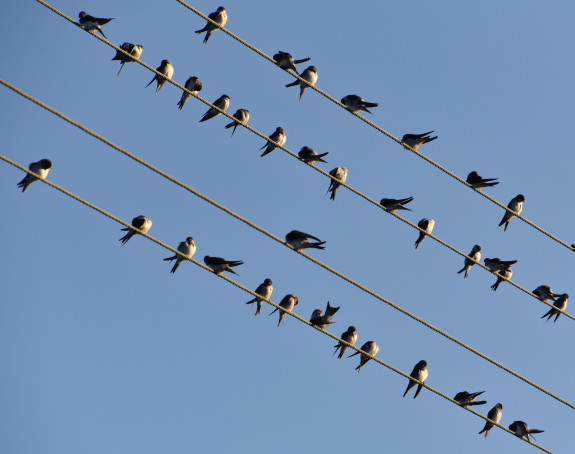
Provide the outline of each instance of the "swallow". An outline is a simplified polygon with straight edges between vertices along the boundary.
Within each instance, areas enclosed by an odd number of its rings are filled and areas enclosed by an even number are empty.
[[[116,51],[116,55],[112,58],[113,61],[116,60],[120,61],[121,66],[117,74],[118,77],[125,63],[132,62],[139,59],[143,51],[143,46],[126,42],[119,47],[126,52],[130,54],[130,56],[127,56],[123,53],[119,51]]]
[[[483,178],[475,171],[471,171],[467,177],[466,182],[472,186],[472,188],[476,189],[481,193],[482,188],[495,186],[499,183],[496,178]]]
[[[421,390],[423,386],[422,384],[428,377],[427,362],[424,360],[420,360],[414,367],[410,375],[413,379],[417,380],[422,383],[416,383],[416,381],[410,380],[404,393],[402,397],[405,397],[409,390],[416,385],[419,385],[415,393],[413,398],[415,399]]]
[[[103,37],[107,39],[107,38],[101,29],[101,25],[102,26],[114,19],[112,18],[97,18],[90,15],[83,11],[79,12],[79,23],[81,27],[90,32],[94,32],[98,31]]]
[[[502,414],[502,403],[498,403],[488,412],[487,417],[490,421],[486,421],[484,427],[478,434],[485,432],[484,438],[486,438],[488,434],[492,427],[500,421]]]
[[[178,245],[177,250],[186,257],[190,259],[192,258],[196,251],[196,247],[195,242],[193,237],[187,237],[186,241],[182,242]],[[162,259],[165,261],[169,261],[176,260],[176,262],[171,270],[171,273],[175,273],[175,272],[179,266],[184,260],[179,254],[175,254],[174,256]]]
[[[535,429],[530,429],[526,423],[522,421],[515,421],[509,425],[509,430],[511,430],[517,437],[522,438],[529,441],[529,434],[535,441],[535,438],[531,435],[534,433],[543,433],[543,430]]]
[[[486,401],[474,401],[477,397],[486,391],[471,393],[464,391],[456,394],[454,398],[453,398],[460,406],[465,407],[469,406],[482,405],[486,403]]]
[[[318,154],[314,150],[307,146],[303,146],[298,154],[299,159],[308,164],[311,164],[318,161],[326,163],[328,162],[321,158],[326,156],[329,152]]]
[[[546,321],[549,321],[555,314],[555,318],[554,322],[556,322],[561,313],[565,311],[566,309],[569,295],[565,293],[558,296],[557,300],[553,304],[554,307],[552,308],[543,316],[540,318],[548,317]]]
[[[342,340],[352,345],[355,345],[357,338],[357,329],[353,326],[349,326],[347,330],[340,336]],[[339,343],[334,346],[335,350],[332,356],[340,350],[339,353],[338,358],[341,359],[345,351],[348,347],[347,345],[341,342],[337,342]]]
[[[417,249],[420,243],[422,242],[426,235],[431,234],[432,231],[434,227],[435,221],[431,219],[424,218],[418,222],[418,227],[424,230],[424,232],[419,231],[419,235],[418,238],[415,242],[415,248]]]
[[[386,212],[394,213],[398,210],[404,210],[413,211],[408,208],[406,208],[403,206],[409,203],[415,198],[411,197],[400,199],[382,198],[380,203]]]
[[[509,279],[513,276],[513,272],[510,266],[518,262],[517,260],[503,261],[498,258],[486,258],[484,261],[485,266],[493,273],[497,275],[497,280],[491,287],[492,291],[496,291],[501,282],[505,280],[504,278]]]
[[[202,89],[202,85],[201,80],[197,77],[193,76],[188,78],[185,84],[185,88],[190,91],[196,96]],[[177,104],[180,111],[188,99],[190,98],[191,94],[186,91],[183,91],[180,101]]]
[[[259,285],[255,291],[257,294],[266,299],[270,298],[273,292],[272,279],[266,278],[263,283]],[[263,299],[256,297],[251,300],[245,303],[253,305],[255,303],[257,303],[257,307],[255,315],[259,314],[261,310]]]
[[[122,242],[122,246],[126,244],[129,240],[131,238],[138,233],[147,233],[152,225],[152,221],[145,216],[140,215],[132,219],[131,225],[135,228],[133,229],[127,228],[123,228],[120,230],[129,232],[118,240]]]
[[[297,73],[297,70],[295,65],[309,61],[310,59],[309,57],[304,59],[296,60],[290,54],[286,52],[278,51],[273,57],[274,60],[279,67],[286,70],[290,69]]]
[[[284,310],[280,310],[276,308],[268,315],[271,315],[277,311],[280,311],[279,315],[278,328],[285,317],[287,312],[291,312],[298,303],[298,298],[292,294],[288,294],[283,298],[279,304]]]
[[[248,123],[250,115],[249,111],[245,109],[239,109],[234,113],[233,117],[236,119],[225,126],[226,129],[233,127],[232,136],[233,136],[238,125],[243,124],[241,125],[245,125]]]
[[[513,274],[513,271],[510,266],[505,267],[505,268],[498,270],[498,271],[494,273],[498,276],[496,281],[491,287],[491,291],[496,291],[501,283],[505,280],[510,280]]]
[[[208,17],[218,25],[215,25],[208,20],[204,28],[203,28],[194,32],[196,33],[201,33],[206,32],[203,42],[205,44],[207,43],[211,35],[218,27],[223,28],[227,21],[227,15],[226,11],[224,7],[220,6],[216,11],[209,14]]]
[[[316,326],[323,330],[325,329],[334,322],[331,322],[332,317],[341,307],[331,307],[329,301],[328,301],[324,316],[322,315],[322,311],[319,309],[314,310],[310,319],[311,326]]]
[[[157,82],[156,95],[165,83],[167,79],[171,79],[174,73],[174,69],[171,63],[167,60],[162,60],[161,64],[156,70],[160,73],[164,75],[162,77],[156,74],[146,87],[150,85],[155,81]]]
[[[504,230],[505,232],[511,220],[515,215],[519,215],[522,210],[524,200],[525,202],[525,198],[521,193],[511,200],[507,207],[513,212],[506,211],[499,225],[500,226],[505,225]]]
[[[362,366],[366,364],[371,358],[370,356],[375,357],[375,356],[379,350],[379,346],[373,341],[369,341],[364,343],[360,350],[366,353],[361,353],[360,363],[355,369],[359,373]],[[361,352],[357,351],[348,357],[348,358],[359,354]]]
[[[17,187],[22,188],[23,193],[28,187],[31,184],[39,179],[45,179],[47,176],[52,165],[52,162],[48,159],[43,159],[39,161],[31,163],[28,168],[32,172],[39,176],[34,176],[28,173],[27,172],[25,176],[17,185]]]
[[[331,192],[330,200],[334,200],[337,191],[341,184],[345,183],[347,176],[348,172],[347,168],[343,167],[337,167],[333,169],[328,173],[335,179],[330,179],[330,183],[328,189],[327,193]]]
[[[220,275],[224,272],[228,271],[234,274],[239,275],[231,268],[237,266],[245,264],[242,260],[236,261],[228,261],[222,258],[218,257],[204,256],[204,262],[215,274]]]
[[[275,131],[269,136],[269,140],[259,149],[261,150],[265,148],[265,151],[261,154],[261,158],[262,157],[268,154],[279,146],[272,142],[275,142],[281,146],[285,144],[287,138],[285,133],[282,127],[277,127]]]
[[[300,88],[300,95],[299,99],[301,100],[303,94],[305,90],[311,86],[314,86],[316,82],[318,77],[317,70],[314,66],[310,66],[304,70],[299,76],[307,82],[301,81],[297,79],[293,82],[285,86],[288,87],[295,86],[299,84]]]
[[[430,131],[425,133],[419,134],[405,134],[402,139],[401,142],[405,145],[409,146],[415,150],[418,150],[421,145],[425,144],[434,140],[438,138],[438,136],[432,137],[428,136],[435,131]]]
[[[371,114],[372,112],[369,111],[368,108],[373,108],[378,107],[378,103],[367,102],[357,95],[348,95],[342,98],[341,102],[349,112],[356,113],[360,111],[365,111]]]
[[[322,241],[318,238],[312,235],[296,230],[291,230],[285,237],[287,243],[292,246],[295,250],[299,252],[305,249],[310,248],[325,249],[324,245],[326,241]],[[309,239],[315,240],[318,242],[310,242]]]
[[[214,106],[224,111],[226,111],[229,106],[230,102],[230,97],[224,94],[215,101],[213,103]],[[208,120],[220,114],[220,111],[211,106],[205,113],[200,121],[203,122]]]
[[[477,245],[474,245],[471,251],[468,255],[471,259],[473,259],[477,262],[479,262],[481,258],[481,246]],[[465,277],[466,279],[471,268],[475,263],[475,262],[466,257],[464,260],[464,267],[456,273],[460,274],[465,271],[464,279]]]
[[[555,296],[550,286],[546,285],[539,285],[532,293],[536,295],[538,299],[539,299],[544,302],[548,302],[555,299]]]

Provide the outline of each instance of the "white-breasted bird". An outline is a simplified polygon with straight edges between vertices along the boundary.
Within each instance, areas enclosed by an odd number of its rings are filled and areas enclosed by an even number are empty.
[[[228,19],[226,11],[224,7],[220,6],[216,11],[209,14],[208,17],[215,22],[222,28],[224,27]],[[201,33],[206,32],[203,42],[205,44],[207,43],[211,35],[218,27],[208,20],[206,24],[202,29],[194,31],[197,33]]]
[[[355,369],[359,374],[361,367],[365,365],[371,358],[376,356],[377,352],[379,351],[379,347],[375,341],[368,341],[361,346],[361,350],[366,353],[361,353],[360,359],[360,363]],[[348,358],[360,354],[357,350],[356,352],[349,356]]]
[[[512,218],[516,215],[520,215],[523,205],[525,198],[522,194],[519,194],[511,200],[507,206],[512,212],[506,211],[502,219],[499,224],[500,227],[505,224],[504,229],[505,232]]]
[[[348,328],[340,337],[342,340],[352,345],[355,345],[357,338],[357,329],[353,326],[349,326]],[[344,353],[348,347],[348,345],[341,343],[343,342],[339,342],[334,346],[335,350],[332,356],[339,351],[338,359],[339,358],[341,359]]]
[[[331,321],[334,314],[337,313],[340,307],[331,307],[328,300],[326,308],[325,313],[326,314],[322,314],[322,312],[319,308],[314,310],[310,319],[310,323],[314,326],[316,326],[321,329],[325,329],[334,322]]]
[[[373,108],[378,107],[378,103],[366,102],[364,99],[357,95],[352,95],[345,96],[341,99],[341,103],[346,107],[346,109],[353,113],[356,113],[360,111],[364,111],[370,113],[373,113],[369,111],[368,108]]]
[[[517,263],[517,260],[503,261],[498,258],[485,258],[484,263],[487,268],[497,276],[497,280],[491,287],[492,291],[496,291],[499,285],[505,280],[511,278],[513,274],[513,270],[511,269],[511,265]]]
[[[464,267],[456,273],[460,274],[465,271],[464,278],[467,278],[469,272],[471,267],[476,263],[466,257],[464,260]],[[471,251],[468,256],[478,262],[480,261],[481,257],[481,246],[477,245],[474,245]]]
[[[418,227],[424,230],[424,232],[419,231],[419,235],[418,238],[415,242],[415,248],[417,249],[419,245],[427,235],[432,233],[434,226],[435,222],[433,219],[423,218],[418,223]]]
[[[529,440],[531,434],[531,438],[535,439],[532,434],[535,433],[543,433],[543,430],[535,429],[530,429],[527,424],[523,421],[518,420],[509,425],[509,430],[511,430],[517,437],[522,438]]]
[[[291,312],[295,306],[299,303],[297,296],[292,294],[288,294],[283,298],[279,304],[285,311],[280,310],[276,308],[268,315],[271,315],[277,311],[280,311],[279,315],[278,328],[285,317],[287,312]]]
[[[486,438],[489,432],[493,426],[499,422],[502,416],[502,403],[498,403],[488,412],[487,417],[490,421],[486,421],[484,427],[479,433],[480,434],[485,432],[484,438]]]
[[[555,298],[554,294],[550,286],[546,285],[539,285],[532,293],[536,295],[538,299],[539,299],[544,302],[549,302],[550,300],[554,300]]]
[[[326,195],[331,191],[330,200],[335,200],[336,193],[341,184],[346,182],[347,177],[348,173],[348,169],[344,167],[337,167],[333,169],[328,173],[335,179],[330,179],[330,183]]]
[[[438,136],[430,137],[428,136],[435,131],[431,131],[420,134],[405,134],[401,141],[403,144],[408,146],[416,150],[418,150],[421,145],[428,143],[438,138]]]
[[[257,294],[266,299],[270,298],[273,292],[272,279],[266,278],[263,283],[259,285],[255,291]],[[255,315],[258,315],[260,313],[263,301],[263,299],[256,297],[245,303],[253,305],[255,302],[257,305]]]
[[[201,92],[202,86],[201,80],[197,77],[193,76],[188,78],[184,86],[187,90],[191,91],[196,96],[200,90]],[[191,94],[183,90],[181,98],[177,104],[180,111],[188,99],[190,98]]]
[[[221,96],[216,100],[212,104],[221,110],[226,111],[230,104],[230,97],[225,94]],[[210,107],[205,113],[200,121],[201,122],[206,121],[220,114],[220,111],[213,107]]]
[[[17,185],[17,187],[22,188],[23,193],[28,187],[31,184],[39,179],[45,179],[49,172],[52,165],[51,160],[47,159],[41,159],[40,161],[31,163],[27,168],[39,176],[34,176],[28,173],[27,172],[25,176]]]
[[[420,360],[414,367],[410,375],[410,377],[423,383],[428,377],[427,362],[424,360]],[[409,390],[416,385],[418,386],[413,398],[415,399],[417,397],[423,386],[421,383],[417,383],[416,381],[410,380],[404,393],[402,397],[405,397]]]
[[[250,115],[249,111],[245,109],[238,109],[234,114],[233,116],[235,120],[225,125],[226,130],[227,129],[233,127],[232,135],[232,137],[235,132],[236,128],[241,124],[242,125],[247,125]]]
[[[290,54],[286,52],[278,51],[273,57],[274,60],[279,67],[286,70],[290,69],[297,73],[296,65],[295,65],[309,61],[310,59],[309,57],[304,59],[296,60]]]
[[[162,60],[161,64],[156,70],[163,75],[162,76],[155,74],[153,78],[146,86],[147,87],[155,81],[157,82],[156,95],[167,80],[172,78],[174,71],[172,64],[167,60]]]
[[[185,241],[180,243],[177,248],[178,252],[179,252],[188,258],[192,258],[196,251],[196,247],[195,242],[193,237],[187,237]],[[176,260],[176,262],[171,270],[171,273],[175,273],[175,272],[179,266],[185,259],[178,254],[174,254],[176,255],[166,258],[162,259],[165,261],[169,261]]]
[[[311,164],[318,161],[326,163],[328,162],[321,158],[326,156],[329,152],[318,154],[314,150],[307,146],[303,146],[298,153],[299,159],[306,163]]]
[[[134,218],[133,217],[131,224],[135,229],[131,229],[127,227],[120,230],[129,232],[122,237],[118,240],[122,242],[122,246],[126,244],[133,236],[139,233],[147,233],[152,225],[152,220],[143,215],[140,215]]]
[[[116,55],[112,58],[113,61],[116,60],[120,61],[121,66],[117,74],[118,77],[123,68],[124,64],[129,62],[133,62],[139,59],[143,51],[143,46],[126,42],[119,47],[126,52],[130,54],[130,56],[128,56],[123,53],[119,51],[116,51]]]
[[[204,262],[215,274],[220,275],[224,272],[227,271],[237,275],[239,275],[231,268],[236,266],[243,265],[244,262],[240,260],[230,261],[224,259],[219,257],[212,257],[208,255],[204,257]]]
[[[269,136],[269,140],[259,149],[261,150],[265,148],[265,150],[261,155],[261,158],[268,154],[272,151],[278,147],[274,142],[282,146],[286,143],[287,137],[283,128],[278,126],[275,131]]]
[[[548,317],[546,322],[552,318],[555,314],[555,319],[554,321],[555,323],[561,314],[561,311],[565,311],[566,309],[569,295],[566,293],[557,295],[557,299],[553,304],[554,307],[549,309],[549,311],[540,318]]]
[[[453,399],[462,407],[471,406],[484,405],[488,401],[476,401],[477,397],[485,392],[485,391],[471,393],[464,391],[456,394]]]
[[[297,86],[299,83],[300,89],[300,95],[299,99],[301,100],[303,94],[305,90],[311,86],[314,86],[318,78],[317,70],[314,66],[310,66],[304,70],[300,75],[301,78],[305,80],[305,82],[301,81],[298,79],[291,83],[286,85],[286,87]]]
[[[293,247],[297,251],[301,251],[305,249],[310,248],[325,249],[324,245],[326,241],[322,241],[318,238],[312,235],[296,230],[292,230],[285,236],[286,242]],[[311,239],[316,241],[316,243],[308,241]]]
[[[89,32],[94,32],[98,31],[103,37],[107,39],[107,38],[101,29],[101,25],[102,26],[114,19],[112,18],[97,18],[90,15],[83,11],[79,12],[79,23],[83,29]]]

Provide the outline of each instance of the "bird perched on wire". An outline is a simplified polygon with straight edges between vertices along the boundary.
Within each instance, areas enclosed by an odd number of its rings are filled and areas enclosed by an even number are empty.
[[[234,114],[233,116],[235,120],[225,125],[226,130],[232,127],[233,127],[232,136],[233,136],[238,125],[247,125],[250,115],[249,111],[245,109],[238,109]]]
[[[134,229],[131,229],[127,227],[120,230],[129,232],[122,237],[118,240],[122,242],[122,246],[126,244],[133,236],[139,233],[147,233],[152,225],[152,221],[144,215],[140,215],[134,218],[133,217],[131,224]]]
[[[422,384],[426,380],[428,376],[427,363],[425,360],[420,360],[414,367],[410,375],[413,379],[417,380],[422,383],[417,383],[415,380],[410,380],[404,393],[402,397],[405,397],[409,390],[416,385],[419,385],[414,395],[414,399],[417,397],[423,386]]]
[[[555,314],[555,318],[554,322],[556,322],[558,318],[566,309],[569,295],[566,293],[560,295],[556,295],[558,298],[553,304],[554,307],[552,308],[545,314],[541,318],[548,317],[546,321],[549,321]]]
[[[484,427],[479,433],[480,434],[485,432],[484,438],[486,438],[488,434],[492,427],[500,421],[502,414],[502,403],[498,403],[488,412],[487,417],[490,421],[486,421]]]
[[[211,21],[207,21],[206,25],[201,29],[194,32],[200,34],[201,33],[206,32],[203,42],[205,44],[207,43],[211,35],[216,29],[224,27],[227,21],[227,15],[226,11],[224,7],[219,6],[216,11],[209,14],[208,17],[218,25],[214,25]]]
[[[369,341],[364,343],[361,350],[366,353],[361,353],[360,358],[360,363],[355,369],[359,373],[362,366],[364,366],[371,358],[376,356],[376,355],[379,350],[379,346],[373,341]],[[357,351],[347,358],[357,355],[361,352]]]
[[[296,60],[290,54],[286,52],[278,51],[273,57],[274,60],[279,67],[286,70],[290,69],[297,73],[296,65],[295,65],[309,61],[310,59],[309,57],[304,59]]]
[[[101,29],[101,25],[102,26],[114,19],[112,18],[97,18],[90,15],[83,11],[79,12],[79,23],[82,28],[89,32],[94,32],[98,31],[103,37],[107,39],[107,38]]]
[[[311,86],[314,86],[317,80],[318,76],[317,70],[314,66],[310,66],[304,70],[300,75],[301,78],[305,80],[305,82],[298,79],[291,83],[285,86],[288,87],[297,86],[299,83],[300,89],[300,95],[299,99],[301,100],[303,94],[305,90]]]
[[[191,91],[196,96],[200,90],[201,92],[202,86],[201,80],[197,77],[193,76],[188,78],[184,86],[187,90]],[[177,104],[180,111],[188,99],[190,98],[191,94],[184,90],[180,100]]]
[[[507,206],[511,211],[506,211],[502,219],[499,224],[499,226],[505,225],[504,230],[505,232],[512,218],[516,215],[520,215],[523,205],[524,200],[525,202],[525,198],[521,193],[511,200]]]
[[[428,143],[438,138],[438,136],[430,137],[428,136],[435,131],[430,131],[425,133],[419,134],[405,134],[402,139],[401,142],[405,145],[409,146],[415,150],[418,150],[421,145]]]
[[[319,308],[314,310],[310,319],[311,326],[316,326],[323,330],[325,329],[334,322],[331,322],[333,315],[339,311],[340,307],[331,307],[328,300],[326,309],[324,314],[322,316],[322,312]]]
[[[116,51],[116,55],[112,58],[113,61],[116,60],[120,61],[121,66],[117,74],[118,77],[123,68],[124,64],[129,62],[133,62],[139,59],[143,51],[143,46],[126,42],[119,47],[126,52],[130,54],[130,56],[128,56],[123,53],[119,51]]]
[[[204,261],[205,265],[212,269],[215,274],[220,275],[224,272],[227,271],[237,275],[239,275],[231,268],[236,266],[243,265],[244,262],[240,260],[236,261],[229,261],[219,257],[204,256]]]
[[[280,310],[276,308],[268,315],[271,315],[277,311],[280,311],[279,315],[278,328],[285,317],[287,312],[291,312],[298,303],[298,297],[292,294],[288,294],[283,298],[279,304],[285,311]]]
[[[345,106],[346,109],[353,113],[356,113],[360,111],[364,111],[370,113],[373,113],[369,111],[368,108],[373,108],[378,107],[378,103],[366,102],[364,99],[357,95],[351,94],[353,95],[347,95],[341,99],[341,103]]]
[[[471,393],[464,391],[456,394],[453,399],[462,407],[471,406],[484,405],[488,401],[476,401],[477,397],[486,391]]]
[[[464,279],[465,277],[466,279],[471,268],[475,264],[476,263],[465,256],[464,263],[464,267],[456,273],[460,274],[465,271]],[[469,257],[477,262],[479,262],[481,258],[481,245],[474,245],[471,251],[468,255]]]
[[[270,298],[273,292],[272,279],[266,278],[263,283],[259,285],[255,291],[257,294],[266,299]],[[260,313],[263,299],[255,297],[246,303],[253,305],[255,302],[257,305],[255,315],[258,315]]]
[[[479,175],[477,171],[471,171],[467,177],[466,182],[472,186],[472,188],[476,189],[481,193],[482,188],[495,186],[499,184],[496,178],[483,178]]]
[[[341,184],[345,183],[347,176],[348,172],[347,168],[343,167],[337,167],[333,169],[328,173],[335,179],[330,179],[330,183],[326,195],[331,191],[330,200],[335,200],[336,193]]]
[[[546,285],[539,285],[532,293],[536,295],[538,299],[539,299],[544,302],[548,302],[555,299],[555,296],[550,286]]]
[[[415,248],[417,249],[419,245],[427,235],[431,234],[433,230],[435,222],[433,219],[423,218],[418,222],[418,226],[419,228],[424,230],[424,232],[419,231],[419,235],[418,238],[415,242]]]
[[[342,340],[352,345],[355,345],[357,338],[357,329],[353,326],[349,326],[348,328],[340,337]],[[349,346],[341,342],[339,342],[334,346],[335,350],[332,356],[339,351],[338,357],[340,360],[348,347]]]
[[[414,200],[414,197],[408,197],[403,199],[383,198],[381,199],[380,204],[385,210],[390,213],[394,213],[399,210],[403,210],[412,211],[404,206]]]
[[[517,263],[517,260],[503,261],[498,258],[485,258],[484,261],[485,266],[492,272],[497,275],[497,280],[491,287],[492,291],[496,291],[499,285],[505,280],[511,278],[513,274],[513,270],[511,269],[511,265]]]
[[[292,230],[285,236],[286,242],[294,248],[298,252],[308,248],[315,248],[323,250],[325,242],[314,236],[297,230]],[[316,242],[310,242],[309,239],[316,240]]]
[[[329,152],[318,154],[314,150],[307,146],[303,146],[298,153],[299,159],[306,163],[311,164],[315,162],[320,162],[327,163],[327,161],[321,159],[326,156]]]
[[[17,185],[18,188],[22,188],[23,193],[28,187],[31,184],[39,179],[44,180],[47,176],[49,172],[52,165],[51,160],[47,159],[41,159],[40,161],[31,163],[28,167],[29,170],[37,175],[37,176],[32,175],[27,172],[25,176]]]
[[[177,250],[182,254],[190,260],[196,252],[196,247],[195,242],[193,237],[187,237],[186,241],[179,244]],[[179,266],[185,259],[178,254],[174,254],[176,255],[166,258],[162,259],[165,261],[169,261],[176,260],[176,262],[171,270],[171,273],[175,273],[175,272]]]
[[[535,429],[530,429],[526,423],[522,421],[515,421],[509,425],[509,430],[511,430],[517,437],[522,438],[529,441],[529,436],[535,440],[532,434],[535,433],[543,433],[543,430]]]
[[[224,94],[211,104],[223,111],[226,111],[229,106],[230,102],[230,98],[228,95]],[[208,120],[220,114],[220,111],[213,107],[210,107],[205,113],[200,121],[203,122]]]
[[[174,71],[172,64],[167,60],[162,60],[161,64],[156,70],[163,75],[155,74],[153,78],[146,86],[147,87],[155,81],[157,82],[156,95],[167,80],[172,78]]]
[[[261,150],[265,148],[265,150],[261,155],[262,158],[278,147],[279,146],[272,142],[275,142],[281,146],[285,144],[287,137],[283,128],[278,126],[275,131],[269,136],[269,140],[259,149]]]

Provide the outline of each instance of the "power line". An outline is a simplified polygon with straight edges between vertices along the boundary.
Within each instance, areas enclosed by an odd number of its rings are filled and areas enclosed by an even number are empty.
[[[354,350],[365,355],[375,362],[410,380],[414,381],[436,394],[453,403],[460,406],[456,401],[443,393],[413,378],[408,374],[369,354],[329,332],[312,325],[309,321],[294,313],[285,309],[272,301],[263,297],[245,286],[224,275],[215,275],[220,278],[248,293],[266,302],[275,308],[285,313],[290,316]],[[71,192],[45,179],[38,179],[48,185],[105,216],[132,230],[186,260],[191,262],[209,272],[215,274],[210,268],[192,258],[185,255],[154,237],[135,228],[131,225],[101,208],[91,203]],[[503,430],[513,435],[516,435],[512,431],[498,423],[495,423],[483,415],[468,407],[463,407],[464,409],[481,418],[492,423]],[[0,159],[25,172],[33,176],[38,177],[38,175],[5,156],[0,155]],[[533,442],[522,438],[522,440],[532,445],[549,454],[553,454],[552,452]]]
[[[176,179],[126,150],[116,145],[102,136],[92,131],[75,121],[17,89],[1,79],[0,83],[4,85],[77,127],[88,134],[104,143],[179,186],[185,189],[193,194],[279,243],[293,250],[296,250],[278,237],[245,218]],[[575,410],[575,405],[567,401],[524,377],[516,372],[445,332],[382,296],[320,261],[301,251],[296,251],[299,254],[368,294],[385,303],[443,336],[516,377]]]
[[[306,84],[307,87],[312,89],[380,132],[421,158],[451,177],[468,187],[498,206],[511,213],[516,217],[571,251],[575,250],[568,244],[524,217],[512,211],[506,206],[484,192],[476,190],[463,179],[431,159],[417,150],[405,144],[400,140],[379,126],[359,114],[348,111],[342,103],[327,93],[318,88],[314,85],[310,85],[294,71],[281,68],[282,69]],[[272,63],[277,66],[276,61],[257,48],[225,28],[220,27],[219,25],[194,7],[181,0],[175,0],[196,14],[214,25],[228,35]],[[35,0],[43,4],[45,3],[41,0]]]

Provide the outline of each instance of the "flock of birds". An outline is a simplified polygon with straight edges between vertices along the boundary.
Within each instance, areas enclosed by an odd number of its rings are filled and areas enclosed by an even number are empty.
[[[554,301],[553,306],[542,318],[549,320],[555,315],[555,322],[567,306],[568,294],[555,294],[548,285],[541,285],[532,292],[543,302]],[[325,242],[314,236],[297,230],[292,230],[285,237],[286,242],[298,252],[309,248],[324,249]],[[484,258],[484,264],[497,276],[497,280],[490,288],[495,291],[504,280],[510,279],[513,273],[511,266],[518,261]],[[46,178],[52,165],[48,158],[30,164],[29,170],[36,175],[27,174],[18,184],[23,193],[35,180]],[[175,262],[170,273],[176,271],[185,258],[191,259],[197,250],[194,238],[189,237],[177,246],[178,253],[162,260]],[[243,260],[232,260],[206,255],[203,262],[217,275],[227,272],[238,274],[232,269],[243,264]],[[428,375],[427,362],[421,359],[413,368],[404,396],[417,385],[414,398],[418,396]],[[127,232],[119,241],[124,245],[135,235],[141,233],[146,234],[152,226],[152,220],[140,214],[131,221],[132,228],[122,228]],[[340,307],[331,307],[329,300],[324,314],[320,308],[314,310],[309,321],[312,325],[324,330],[332,324],[332,317],[339,311]],[[255,316],[260,313],[264,299],[269,300],[273,292],[272,279],[267,278],[254,290],[258,296],[245,303],[256,307]],[[79,15],[79,26],[90,32],[99,32],[107,39],[101,28],[113,19],[94,17],[82,11]],[[125,63],[139,59],[143,51],[143,46],[126,42],[120,46],[130,57],[118,51],[113,60],[121,61],[119,75]],[[367,102],[357,95],[346,95],[341,101],[347,109],[353,112],[363,111],[372,113],[367,109],[377,107],[377,103]],[[499,226],[504,226],[505,232],[513,216],[521,213],[525,197],[520,193],[511,200]],[[360,364],[355,368],[358,372],[373,357],[378,353],[379,347],[375,341],[367,341],[361,346],[362,353],[357,351],[348,357],[360,354]],[[306,89],[317,82],[317,68],[310,66],[299,75],[306,81],[296,80],[285,87],[300,85],[300,99]],[[419,134],[404,134],[402,143],[417,150],[421,146],[434,140],[439,136],[430,137],[434,131]],[[173,74],[173,65],[167,60],[163,60],[157,70],[162,76],[156,74],[147,86],[156,81],[156,94]],[[328,173],[332,176],[328,190],[332,201],[341,183],[345,183],[348,172],[346,168],[337,167]],[[338,342],[333,355],[339,351],[338,358],[342,358],[349,344],[354,346],[357,341],[357,329],[352,325],[340,337],[346,343]],[[488,402],[475,400],[485,391],[470,393],[462,390],[452,398],[462,407],[482,405]],[[498,184],[497,178],[483,178],[474,170],[467,176],[467,182],[478,191]],[[383,198],[380,203],[385,210],[391,213],[401,210],[412,211],[404,206],[413,201],[413,196],[401,199]],[[278,127],[263,147],[262,157],[285,143],[286,135],[282,127]],[[285,69],[296,71],[296,65],[310,60],[310,58],[295,60],[289,53],[280,51],[274,57],[276,64]],[[287,315],[298,303],[298,297],[288,293],[280,302],[278,328]],[[530,435],[544,431],[530,428],[524,421],[514,421],[508,428],[517,436],[529,440]],[[494,423],[500,423],[503,405],[498,402],[487,414],[488,421],[480,432],[487,436]],[[318,154],[309,147],[303,146],[298,155],[305,163],[326,162],[323,158],[329,153]],[[436,222],[432,219],[423,218],[418,224],[422,231],[415,242],[415,249],[432,231]],[[249,111],[239,108],[233,116],[235,120],[224,127],[233,128],[232,136],[239,124],[246,125],[249,119]],[[208,17],[223,28],[227,21],[227,14],[224,7],[220,7]],[[190,77],[184,86],[196,95],[203,87],[199,77]],[[195,33],[206,33],[203,42],[207,43],[211,35],[218,27],[208,21],[206,25]],[[230,97],[222,94],[213,104],[224,111],[229,107]],[[468,256],[479,263],[481,257],[481,246],[475,244]],[[457,273],[464,273],[465,279],[475,262],[465,257],[463,268]],[[211,106],[199,122],[207,121],[221,113]],[[181,110],[191,94],[184,91],[177,105]],[[271,315],[279,310],[275,308]]]

